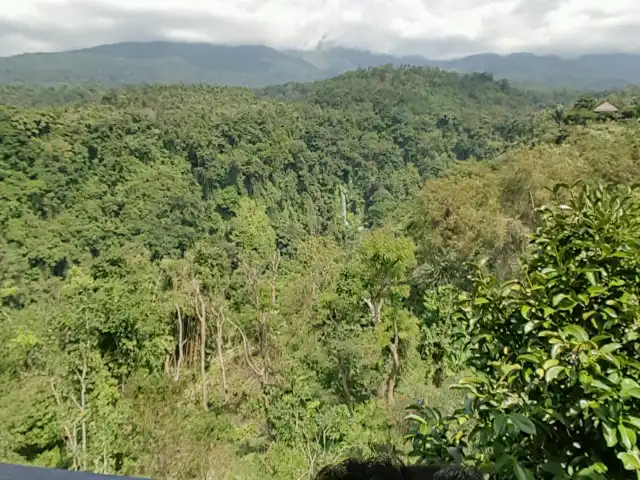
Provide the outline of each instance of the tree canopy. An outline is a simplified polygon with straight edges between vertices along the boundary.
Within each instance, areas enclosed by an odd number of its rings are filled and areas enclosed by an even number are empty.
[[[637,222],[634,193],[616,196],[597,189],[599,183],[634,184],[640,177],[640,124],[632,117],[573,124],[553,106],[541,107],[543,95],[521,90],[483,74],[461,75],[425,68],[388,66],[348,73],[339,78],[308,84],[288,84],[256,91],[237,87],[147,85],[108,90],[98,87],[13,87],[2,89],[0,112],[0,382],[0,460],[79,470],[169,478],[311,478],[319,468],[349,456],[408,455],[406,408],[417,402],[442,411],[438,442],[424,432],[416,448],[424,459],[449,456],[446,424],[465,397],[449,386],[489,364],[480,394],[514,396],[527,389],[540,407],[524,401],[515,411],[490,409],[474,418],[486,426],[501,414],[513,415],[493,437],[492,449],[474,441],[455,458],[471,463],[496,463],[508,438],[520,439],[508,465],[537,473],[537,462],[550,460],[541,443],[566,446],[566,429],[538,435],[551,407],[581,436],[604,435],[586,453],[601,460],[575,460],[574,470],[603,463],[617,480],[635,460],[633,403],[614,403],[626,395],[635,402],[631,358],[635,344],[620,331],[635,328],[633,233]],[[611,390],[588,390],[591,401],[620,406],[605,419],[608,430],[576,418],[557,388],[581,395],[587,373]],[[586,325],[565,331],[575,316],[598,311],[584,322],[602,318],[612,309],[611,325]],[[553,185],[581,180],[592,189],[575,200]],[[634,105],[634,94],[629,90],[615,93],[621,104]],[[552,356],[546,343],[555,338],[567,348]],[[547,269],[562,266],[562,283]],[[494,323],[472,322],[479,311]],[[600,379],[598,369],[620,377]],[[473,299],[461,310],[459,295]],[[585,453],[572,450],[561,463]],[[483,259],[482,276],[471,265]],[[529,321],[554,323],[525,328]]]

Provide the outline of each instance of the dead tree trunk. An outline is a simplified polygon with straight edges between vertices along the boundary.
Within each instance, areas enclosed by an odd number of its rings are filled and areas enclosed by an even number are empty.
[[[209,402],[208,397],[208,390],[206,372],[206,308],[204,299],[201,291],[200,284],[194,279],[193,284],[194,291],[196,312],[200,322],[200,372],[202,383],[202,402],[204,410],[208,410],[208,406]]]
[[[270,402],[268,388],[268,370],[266,366],[259,366],[251,357],[249,343],[245,333],[240,326],[230,320],[233,326],[237,329],[241,336],[243,341],[243,348],[245,360],[250,368],[256,376],[260,384],[263,400],[263,405],[267,431],[267,435],[270,436],[269,430],[271,425],[269,420]]]
[[[81,373],[75,373],[80,383],[81,390],[80,391],[80,401],[77,405],[81,414],[81,434],[82,456],[82,470],[87,471],[87,433],[86,410],[86,386],[87,364],[86,353],[83,360],[83,365]]]
[[[72,455],[72,470],[78,470],[79,465],[78,458],[77,426],[76,420],[68,423],[66,422],[60,422],[64,431],[65,441]],[[62,395],[56,389],[54,380],[50,379],[50,386],[56,403],[61,410],[63,407]]]
[[[221,380],[224,402],[228,402],[228,388],[226,376],[226,370],[223,352],[223,328],[226,321],[226,317],[222,306],[219,306],[216,312],[216,344],[218,359],[220,367]]]
[[[177,314],[178,326],[178,356],[175,373],[174,380],[178,382],[180,378],[181,368],[182,364],[184,360],[184,326],[180,306],[177,302],[175,305]]]
[[[281,258],[279,250],[275,250],[273,256],[271,270],[270,286],[271,288],[271,304],[274,309],[276,305],[277,283],[277,278],[279,266]]]
[[[372,321],[374,325],[378,325],[381,321],[381,314],[384,301],[383,298],[377,299],[373,299],[366,297],[368,298],[364,298],[364,302],[366,303],[369,308],[371,315]]]
[[[394,319],[393,327],[394,325],[394,335],[393,342],[389,346],[391,354],[392,364],[387,383],[387,404],[392,405],[395,400],[395,390],[401,365],[398,351],[399,347],[399,337],[397,323]]]

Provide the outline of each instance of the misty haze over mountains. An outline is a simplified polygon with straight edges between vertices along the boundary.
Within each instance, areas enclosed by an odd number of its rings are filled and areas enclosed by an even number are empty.
[[[543,56],[526,53],[516,53],[504,56],[488,53],[447,60],[432,60],[419,56],[399,56],[331,46],[308,50],[279,50],[261,45],[228,46],[196,43],[156,41],[152,42],[126,42],[70,51],[51,53],[33,53],[0,58],[0,83],[71,83],[88,82],[109,85],[152,83],[201,83],[258,87],[279,83],[312,81],[334,76],[350,70],[387,64],[400,65],[431,66],[462,72],[490,72],[497,78],[504,78],[517,83],[595,90],[613,89],[632,84],[640,84],[640,54],[617,53],[585,55],[570,59],[551,55]]]

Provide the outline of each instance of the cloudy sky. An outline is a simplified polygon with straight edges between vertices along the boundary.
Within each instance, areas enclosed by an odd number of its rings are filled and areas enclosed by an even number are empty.
[[[86,47],[107,43],[164,39],[233,44],[265,44],[280,48],[312,48],[322,40],[341,45],[391,53],[419,54],[432,58],[447,58],[482,52],[507,53],[517,51],[571,55],[576,53],[612,51],[640,51],[640,0],[89,0],[5,0],[0,11],[0,56],[39,51],[53,51]]]

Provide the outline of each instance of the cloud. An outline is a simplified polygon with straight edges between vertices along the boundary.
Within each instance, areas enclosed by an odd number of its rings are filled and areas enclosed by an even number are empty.
[[[0,55],[37,51],[52,51],[81,48],[105,43],[167,39],[232,44],[265,44],[280,48],[312,48],[322,40],[347,47],[363,48],[386,53],[418,54],[433,58],[447,58],[488,51],[503,53],[518,51],[569,54],[588,52],[640,50],[636,32],[640,30],[640,3],[635,0],[496,0],[97,0],[91,2],[76,0],[20,0],[11,2],[0,11]]]

